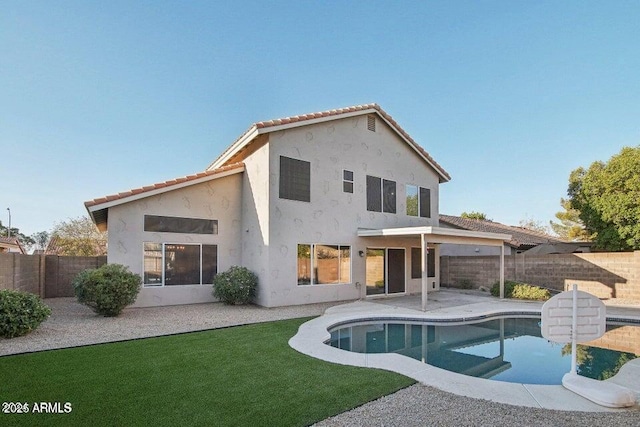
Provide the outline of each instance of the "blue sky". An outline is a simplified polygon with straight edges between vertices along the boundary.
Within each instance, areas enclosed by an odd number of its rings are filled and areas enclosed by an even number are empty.
[[[83,201],[201,171],[252,122],[376,101],[452,175],[452,181],[441,186],[441,213],[457,215],[464,211],[480,211],[497,221],[516,225],[525,217],[547,223],[560,208],[559,199],[565,196],[569,172],[597,160],[607,160],[624,146],[638,146],[640,137],[640,1],[459,1],[393,2],[305,1],[278,2],[208,1],[0,1],[0,220],[7,225],[6,206],[11,208],[12,224],[26,234],[52,229],[54,223],[85,214]]]

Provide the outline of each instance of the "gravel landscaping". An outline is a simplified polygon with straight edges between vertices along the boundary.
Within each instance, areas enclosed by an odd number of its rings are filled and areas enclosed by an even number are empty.
[[[640,411],[636,409],[609,413],[576,412],[548,410],[508,405],[446,393],[435,388],[417,384],[316,424],[317,427],[368,426],[402,427],[421,426],[490,426],[494,427],[531,426],[604,426],[608,427],[623,426],[640,426]]]
[[[44,300],[52,308],[52,316],[35,331],[25,336],[9,340],[0,338],[0,355],[5,355],[92,344],[209,329],[237,325],[309,316],[317,316],[336,303],[314,304],[290,307],[266,308],[255,306],[228,306],[218,303],[146,308],[127,308],[118,318],[107,318],[99,316],[86,307],[78,304],[74,298],[57,298]],[[398,392],[318,423],[318,426],[471,426],[481,425],[502,426],[524,425],[529,426],[586,426],[590,425],[623,426],[640,426],[640,412],[638,408],[607,413],[599,413],[556,411],[513,406],[460,396],[441,391],[432,387],[417,384]]]
[[[10,339],[0,338],[0,355],[6,355],[93,344],[202,330],[253,323],[320,315],[329,307],[337,303],[328,303],[272,308],[266,308],[254,305],[238,306],[228,306],[221,303],[212,303],[144,308],[127,308],[117,317],[103,317],[96,314],[89,308],[78,303],[75,298],[52,298],[43,300],[52,310],[52,315],[35,330],[26,336]]]

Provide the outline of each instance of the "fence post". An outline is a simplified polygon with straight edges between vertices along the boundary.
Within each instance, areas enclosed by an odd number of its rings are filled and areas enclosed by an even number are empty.
[[[38,255],[39,259],[39,272],[38,276],[39,284],[39,293],[41,298],[45,298],[46,297],[45,290],[45,276],[46,260],[45,255]]]

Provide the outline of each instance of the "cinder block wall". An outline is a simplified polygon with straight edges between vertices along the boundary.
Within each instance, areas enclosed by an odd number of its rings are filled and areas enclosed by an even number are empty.
[[[547,287],[561,291],[569,289],[576,283],[579,289],[592,293],[601,298],[622,298],[640,301],[640,250],[636,252],[535,255],[520,254],[505,257],[505,280],[514,280]],[[449,286],[456,286],[463,280],[469,280],[475,287],[490,286],[499,279],[499,256],[484,256],[450,257],[441,257],[442,284]]]
[[[94,269],[99,267],[107,262],[106,256],[96,257],[75,257],[65,256],[47,255],[45,266],[45,297],[49,298],[58,297],[71,297],[75,295],[72,284],[73,280],[77,274],[86,269]]]
[[[43,296],[43,284],[40,273],[41,263],[44,261],[42,256],[34,256],[15,253],[4,253],[0,255],[0,289],[8,289],[34,293],[35,295]]]
[[[17,254],[13,253],[2,253],[0,257],[0,289],[8,289],[34,293],[42,297],[69,297],[74,296],[72,281],[77,274],[85,269],[96,268],[106,263],[106,257],[71,257]]]

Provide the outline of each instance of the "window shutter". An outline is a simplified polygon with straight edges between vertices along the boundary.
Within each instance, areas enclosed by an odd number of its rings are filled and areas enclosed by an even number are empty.
[[[431,206],[430,189],[420,187],[420,217],[431,218]]]
[[[381,178],[371,176],[367,175],[366,180],[367,190],[366,188],[367,196],[367,210],[371,211],[382,212],[382,197]]]

